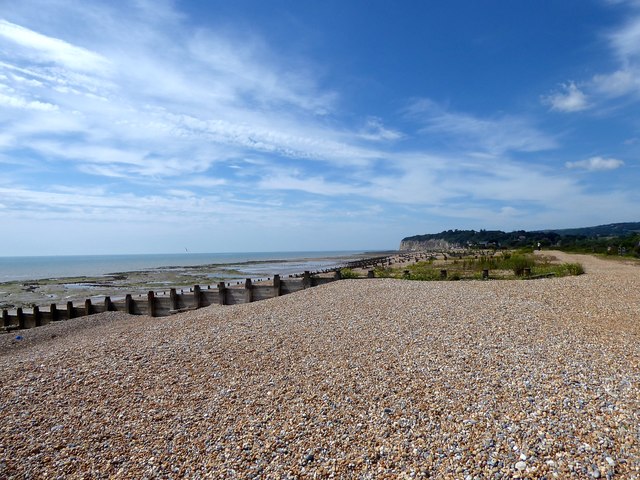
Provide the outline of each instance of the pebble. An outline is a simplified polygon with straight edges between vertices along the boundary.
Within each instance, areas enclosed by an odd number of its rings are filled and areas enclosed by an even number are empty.
[[[344,280],[265,301],[242,305],[213,306],[168,317],[150,318],[110,312],[20,331],[24,341],[16,342],[13,335],[0,336],[0,478],[465,478],[604,478],[640,478],[640,450],[636,433],[640,418],[640,267],[581,256],[587,275],[528,281],[417,282],[388,279]],[[556,254],[563,261],[576,261],[575,257]]]

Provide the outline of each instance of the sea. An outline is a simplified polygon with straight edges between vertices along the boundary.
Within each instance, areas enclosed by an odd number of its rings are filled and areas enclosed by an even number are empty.
[[[44,256],[0,257],[0,283],[12,281],[51,279],[86,276],[91,277],[119,273],[152,270],[168,270],[182,267],[211,266],[234,270],[252,275],[269,275],[278,274],[283,275],[334,268],[364,257],[376,256],[375,252],[343,251],[317,251],[299,252],[256,252],[234,253],[197,253],[106,255]]]

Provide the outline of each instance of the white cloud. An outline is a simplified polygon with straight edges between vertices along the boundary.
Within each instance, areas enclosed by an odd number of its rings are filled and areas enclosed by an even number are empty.
[[[179,181],[180,185],[202,188],[213,188],[221,186],[227,184],[227,180],[223,178],[213,178],[210,176],[196,176],[198,177],[184,178],[180,177]]]
[[[365,193],[362,188],[356,187],[351,184],[331,182],[326,181],[323,177],[300,178],[293,175],[281,174],[267,177],[261,180],[258,185],[259,188],[269,190],[291,190],[326,196],[362,194]]]
[[[640,72],[628,69],[618,70],[612,73],[606,74],[598,74],[593,77],[592,81],[593,87],[597,92],[609,97],[618,97],[636,92],[640,92]]]
[[[481,150],[485,153],[499,155],[509,151],[518,152],[533,152],[551,149],[557,146],[555,139],[537,128],[528,118],[514,115],[499,115],[492,118],[482,118],[465,113],[451,112],[429,99],[419,99],[411,104],[407,110],[409,115],[423,121],[426,125],[419,133],[450,136],[458,143],[471,150]]]
[[[640,2],[636,1],[616,0],[608,0],[618,8],[625,8],[630,11],[628,21],[613,31],[605,35],[618,66],[612,71],[594,74],[589,80],[582,81],[580,89],[573,81],[563,85],[563,91],[542,97],[542,101],[550,106],[552,110],[564,112],[575,112],[598,106],[604,101],[629,95],[640,95],[640,9]]]
[[[44,35],[4,20],[0,20],[0,36],[24,48],[26,54],[30,56],[35,60],[41,62],[54,62],[75,70],[95,72],[105,70],[108,65],[107,60],[99,54],[71,44],[62,40]]]
[[[57,110],[58,106],[50,103],[37,101],[38,100],[29,100],[16,96],[12,96],[0,94],[0,104],[8,107],[26,109],[30,110],[51,111]]]
[[[375,141],[390,141],[397,140],[403,137],[403,134],[393,129],[386,128],[380,118],[371,117],[367,119],[365,127],[360,131],[359,136],[364,139]]]
[[[597,92],[601,93],[608,97],[616,97],[640,92],[640,15],[636,11],[629,21],[618,29],[608,35],[609,42],[620,64],[620,68],[611,73],[595,74],[592,79],[593,86]],[[630,4],[640,7],[640,2]]]
[[[563,112],[575,112],[584,110],[590,107],[587,98],[587,97],[572,81],[567,84],[562,85],[562,91],[543,97],[543,102],[551,107],[552,110]]]
[[[623,62],[627,62],[640,56],[640,16],[635,16],[630,19],[630,21],[617,31],[610,35],[610,41],[617,54]]]
[[[597,171],[614,170],[624,165],[624,161],[613,158],[606,158],[599,156],[596,156],[579,161],[565,163],[566,167],[570,169],[584,169],[590,171]]]

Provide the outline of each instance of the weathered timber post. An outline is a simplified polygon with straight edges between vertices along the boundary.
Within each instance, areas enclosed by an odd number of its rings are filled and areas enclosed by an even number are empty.
[[[33,309],[33,315],[36,328],[37,327],[42,326],[42,316],[39,310],[39,306],[34,306]]]
[[[177,292],[175,288],[171,288],[170,291],[170,310],[178,310],[178,303]]]
[[[17,307],[17,312],[18,324],[20,329],[24,329],[26,328],[25,319],[23,312],[23,310],[20,306],[18,309]]]
[[[245,287],[244,299],[245,303],[251,303],[253,300],[253,295],[251,279],[247,278],[245,281],[244,289]]]
[[[277,297],[281,295],[281,283],[280,276],[279,274],[275,274],[273,280],[273,293],[274,297]]]
[[[531,275],[531,268],[527,267],[526,269],[525,267],[523,272],[525,277],[530,277]]]
[[[194,299],[194,307],[197,309],[201,308],[202,304],[201,288],[198,284],[193,287]]]
[[[90,299],[86,299],[85,302],[84,313],[85,311],[85,316],[91,315],[92,311],[92,306],[91,301]]]
[[[74,310],[73,303],[72,301],[68,301],[67,304],[67,319],[69,320],[73,318],[74,318]]]
[[[340,280],[342,278],[341,271],[340,269],[336,269],[335,272],[334,277],[336,280]]]
[[[367,277],[368,278],[375,278],[375,271],[373,270],[368,270]]]
[[[488,279],[489,277],[489,270],[487,269],[483,269],[482,274],[482,278],[484,279]]]
[[[219,282],[217,286],[218,290],[218,301],[219,305],[226,305],[226,287],[225,282]]]
[[[8,327],[10,326],[10,321],[9,314],[8,310],[3,310],[2,313],[3,323],[3,327],[7,328]]]
[[[134,309],[133,299],[131,294],[127,294],[125,298],[125,312],[129,314],[133,314],[133,307]]]
[[[445,269],[441,269],[440,272],[440,278],[442,279],[446,279],[447,277],[447,270]]]
[[[106,296],[104,299],[104,308],[106,312],[115,310],[112,302],[110,296]]]
[[[149,316],[154,317],[156,316],[156,314],[155,295],[153,291],[149,291],[148,294],[147,298],[148,302],[148,312]]]
[[[59,317],[57,307],[55,303],[53,303],[50,305],[50,309],[51,321],[54,322],[60,320]]]
[[[311,278],[309,270],[304,272],[303,281],[303,288],[305,289],[311,287]]]

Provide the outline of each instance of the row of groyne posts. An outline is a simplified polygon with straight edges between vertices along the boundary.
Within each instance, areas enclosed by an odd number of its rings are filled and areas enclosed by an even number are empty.
[[[74,305],[72,301],[68,301],[65,308],[60,308],[54,303],[50,304],[48,311],[35,305],[30,312],[18,307],[14,315],[7,310],[2,310],[2,324],[4,333],[12,330],[33,328],[55,322],[111,311],[119,311],[134,315],[147,315],[153,317],[160,317],[197,309],[215,304],[222,305],[235,305],[264,300],[292,293],[341,279],[341,268],[362,269],[369,269],[373,267],[390,265],[394,262],[390,256],[370,258],[349,262],[340,268],[315,272],[306,271],[302,274],[295,274],[281,280],[280,275],[275,275],[266,282],[255,283],[249,278],[245,280],[244,285],[236,286],[223,282],[218,283],[216,287],[195,285],[187,291],[171,288],[167,297],[150,290],[145,298],[135,298],[131,293],[118,300],[113,300],[107,295],[102,302],[96,303],[87,298],[82,306]],[[368,270],[367,278],[374,278],[374,270]]]

